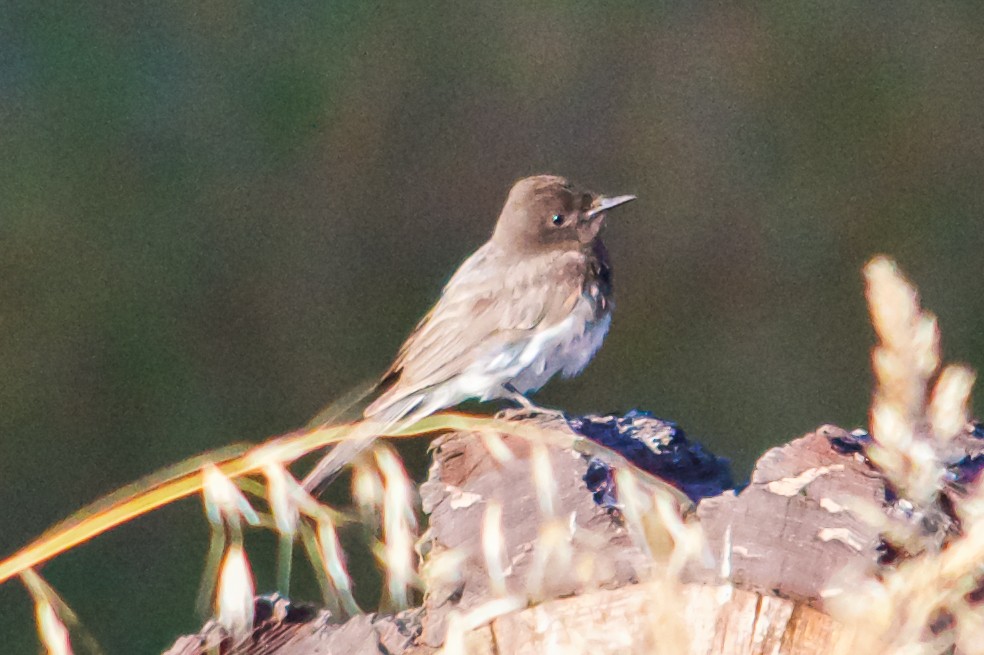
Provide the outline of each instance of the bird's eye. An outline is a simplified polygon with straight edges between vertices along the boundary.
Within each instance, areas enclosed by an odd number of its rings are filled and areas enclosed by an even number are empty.
[[[564,225],[565,218],[562,214],[554,214],[551,219],[553,225],[558,226]]]

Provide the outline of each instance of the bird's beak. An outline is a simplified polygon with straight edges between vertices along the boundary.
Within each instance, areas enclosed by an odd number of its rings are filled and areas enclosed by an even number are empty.
[[[587,217],[592,218],[613,208],[629,202],[635,200],[637,196],[631,195],[622,195],[613,197],[599,196],[595,201],[591,209],[587,213]]]

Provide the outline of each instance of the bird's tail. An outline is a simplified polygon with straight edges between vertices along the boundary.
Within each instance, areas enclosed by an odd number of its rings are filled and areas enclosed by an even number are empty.
[[[396,399],[389,403],[380,405],[377,401],[364,410],[366,400],[378,389],[378,385],[364,391],[356,398],[350,398],[350,394],[322,411],[308,426],[312,428],[334,421],[352,420],[353,412],[358,410],[360,418],[365,418],[354,427],[353,432],[335,446],[314,467],[303,480],[304,489],[316,497],[323,493],[345,468],[371,447],[378,435],[410,425],[440,409],[427,402],[427,394],[423,392]]]
[[[303,480],[303,488],[317,499],[338,476],[346,466],[355,460],[372,445],[376,438],[376,434],[355,434],[333,447],[314,467]],[[355,429],[360,430],[361,425]]]
[[[361,419],[366,409],[374,400],[379,393],[379,381],[374,380],[361,384],[328,405],[324,407],[305,425],[305,429],[310,430],[333,423],[355,422]]]

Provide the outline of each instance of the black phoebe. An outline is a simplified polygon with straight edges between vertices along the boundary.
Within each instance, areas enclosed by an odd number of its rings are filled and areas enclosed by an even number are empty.
[[[428,415],[470,399],[508,399],[530,409],[537,409],[524,395],[540,388],[557,372],[568,378],[579,373],[599,349],[610,325],[613,306],[611,276],[606,249],[598,235],[608,210],[636,198],[630,195],[608,197],[581,190],[560,176],[544,175],[524,178],[512,187],[491,238],[461,265],[444,288],[434,308],[420,321],[377,386],[380,395],[364,410],[364,417],[377,426],[408,425]],[[310,491],[321,487],[372,441],[372,437],[361,437],[337,445],[306,478],[305,485]]]

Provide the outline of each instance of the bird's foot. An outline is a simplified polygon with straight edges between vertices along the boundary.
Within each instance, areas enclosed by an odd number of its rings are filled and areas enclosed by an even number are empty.
[[[530,405],[510,410],[505,410],[499,413],[505,418],[512,420],[521,420],[534,418],[546,421],[552,421],[559,420],[565,423],[569,422],[568,416],[561,410],[534,405]]]
[[[552,421],[559,420],[568,423],[568,416],[561,410],[542,407],[534,403],[509,384],[504,385],[506,399],[516,403],[519,407],[513,410],[504,410],[497,415],[512,420],[519,420],[531,418],[538,418],[542,420]]]

